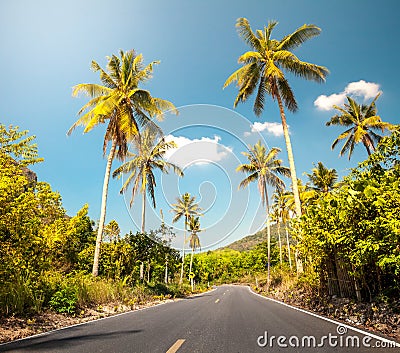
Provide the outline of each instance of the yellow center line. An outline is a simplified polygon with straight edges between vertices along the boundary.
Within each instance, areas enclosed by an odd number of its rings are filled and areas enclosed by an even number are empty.
[[[221,300],[219,299],[217,299],[215,302],[216,303],[217,303]]]
[[[185,341],[185,339],[178,339],[168,350],[166,353],[174,353],[178,351],[178,350],[182,345]]]

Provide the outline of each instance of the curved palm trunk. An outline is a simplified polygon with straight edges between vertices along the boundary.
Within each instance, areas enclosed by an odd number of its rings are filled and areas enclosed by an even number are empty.
[[[297,217],[300,217],[302,213],[297,181],[297,177],[295,168],[294,159],[289,133],[283,106],[280,94],[277,94],[277,99],[281,116],[282,123],[285,140],[288,156],[289,165],[291,174],[293,192],[295,204],[295,209]],[[297,247],[295,254],[296,260],[296,268],[298,273],[303,273],[303,268],[301,259]]]
[[[285,115],[284,109],[280,95],[281,94],[277,94],[277,99],[279,107],[282,123],[283,130],[286,146],[287,151],[292,183],[295,205],[296,214],[299,218],[301,215],[301,206],[298,188],[297,182],[297,178],[292,147]]]
[[[143,192],[142,205],[142,219],[141,230],[143,234],[145,231],[145,216],[146,200],[146,191]]]
[[[186,237],[187,221],[187,216],[185,216],[185,228],[184,235],[183,246],[182,261],[180,277],[179,284],[182,284],[183,280],[184,268],[185,250]]]
[[[106,207],[108,191],[108,187],[109,183],[111,168],[115,153],[116,147],[116,143],[113,139],[109,154],[107,158],[107,163],[106,168],[103,185],[102,200],[101,207],[101,211],[98,229],[93,263],[92,274],[95,278],[98,274],[98,271],[101,245],[106,215]]]
[[[290,270],[292,270],[292,265],[291,254],[289,238],[289,233],[287,227],[285,226],[286,235],[286,239],[288,251],[288,255],[289,261]]]

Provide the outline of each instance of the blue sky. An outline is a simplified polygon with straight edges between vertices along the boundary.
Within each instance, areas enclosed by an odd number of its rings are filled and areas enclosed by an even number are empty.
[[[206,230],[201,236],[203,247],[227,244],[261,227],[263,210],[257,197],[256,184],[246,191],[237,192],[237,185],[243,175],[237,175],[233,170],[243,159],[240,153],[247,143],[253,143],[262,137],[270,147],[282,147],[281,157],[287,165],[283,138],[279,133],[280,118],[275,102],[268,100],[263,115],[257,119],[252,112],[252,99],[231,111],[237,90],[233,86],[222,90],[223,82],[238,67],[237,59],[247,48],[236,33],[235,22],[238,17],[248,17],[253,29],[261,28],[273,19],[280,21],[273,33],[278,40],[305,23],[314,23],[322,29],[321,35],[307,42],[295,52],[301,59],[329,67],[330,73],[324,85],[288,77],[299,104],[299,112],[287,115],[298,175],[306,180],[305,174],[319,161],[343,175],[367,156],[364,148],[358,145],[350,162],[344,157],[338,158],[339,150],[331,151],[330,145],[340,132],[340,128],[324,126],[334,111],[320,109],[334,103],[339,104],[346,94],[356,95],[359,101],[369,101],[374,93],[381,90],[382,94],[377,103],[378,111],[384,121],[399,123],[397,107],[399,73],[395,69],[400,51],[394,40],[399,35],[398,22],[399,5],[397,1],[265,1],[146,1],[102,0],[38,1],[5,0],[0,3],[0,58],[3,70],[0,91],[0,123],[20,126],[37,136],[39,151],[45,162],[32,168],[41,180],[46,181],[62,194],[64,206],[71,216],[89,202],[91,217],[96,220],[99,216],[101,190],[105,165],[101,150],[104,128],[100,127],[84,136],[78,128],[70,138],[65,133],[77,118],[77,112],[87,99],[71,97],[72,86],[85,82],[98,82],[98,76],[90,70],[90,61],[95,60],[104,68],[107,56],[122,50],[134,49],[144,55],[145,61],[160,60],[161,64],[155,68],[154,77],[145,87],[154,95],[172,101],[182,111],[179,117],[168,116],[162,127],[182,142],[184,158],[195,156],[194,160],[207,159],[209,163],[193,163],[186,167],[186,178],[179,180],[171,175],[159,178],[158,200],[168,223],[172,216],[167,210],[179,192],[189,192],[197,196],[206,211],[201,223]],[[124,232],[137,229],[132,220],[139,221],[140,203],[136,202],[131,210],[127,209],[124,196],[119,195],[120,181],[113,180],[110,185],[107,220],[116,219]],[[153,228],[159,225],[158,210],[149,213],[148,227]],[[177,229],[176,245],[181,242],[181,231]],[[322,94],[329,98],[319,99],[320,107],[314,103]],[[192,147],[186,143],[197,140]]]

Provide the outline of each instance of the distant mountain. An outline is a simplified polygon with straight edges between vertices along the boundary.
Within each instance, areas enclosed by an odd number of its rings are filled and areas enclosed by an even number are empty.
[[[220,249],[229,249],[236,250],[241,252],[243,251],[247,251],[252,249],[259,244],[263,242],[267,241],[267,230],[266,228],[252,235],[245,236],[245,237],[230,244]],[[271,226],[271,241],[277,240],[278,236],[276,223]],[[284,231],[281,225],[281,236],[284,237]]]

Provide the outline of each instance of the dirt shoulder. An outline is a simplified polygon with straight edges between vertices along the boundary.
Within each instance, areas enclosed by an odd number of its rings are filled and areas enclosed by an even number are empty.
[[[165,300],[159,300],[140,305],[131,306],[127,306],[116,303],[111,303],[106,305],[82,309],[76,316],[71,316],[48,311],[25,318],[19,317],[14,317],[0,318],[0,343],[4,343],[58,329],[69,326],[87,322],[115,315],[122,313],[141,309],[165,303],[176,301],[181,299],[167,299]]]
[[[277,290],[271,291],[268,295],[260,288],[256,289],[253,285],[252,290],[268,297],[291,305],[349,325],[358,328],[392,339],[400,343],[400,302],[359,302],[346,298],[328,297],[330,296],[321,297],[310,294],[300,290],[289,290],[283,291]]]

